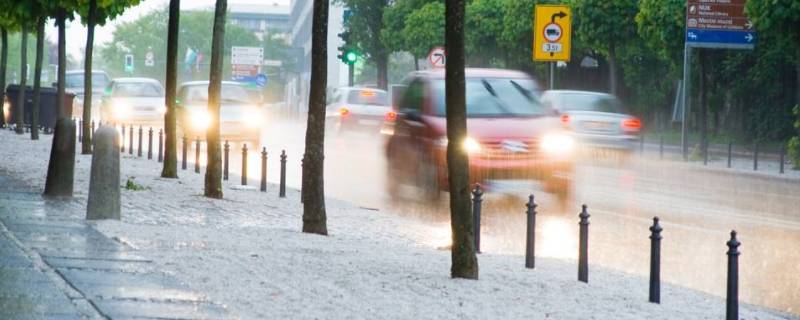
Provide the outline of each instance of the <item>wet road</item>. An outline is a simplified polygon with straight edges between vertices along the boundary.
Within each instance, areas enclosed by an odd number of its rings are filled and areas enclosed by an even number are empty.
[[[574,196],[564,206],[534,182],[516,181],[499,183],[486,196],[483,209],[482,248],[484,252],[520,255],[520,266],[524,263],[525,226],[524,205],[528,193],[535,193],[539,206],[537,220],[537,256],[577,259],[578,213],[583,202],[590,207],[590,266],[600,266],[647,277],[649,265],[649,228],[655,215],[662,221],[662,279],[666,282],[696,289],[724,297],[726,276],[726,244],[731,230],[737,230],[740,241],[740,298],[745,302],[800,314],[800,226],[800,180],[770,179],[706,170],[701,167],[637,157],[623,166],[609,161],[587,158],[582,161],[576,170]],[[372,208],[421,219],[441,231],[418,240],[436,247],[449,243],[449,215],[445,201],[438,205],[424,205],[412,200],[392,201],[385,189],[386,174],[382,135],[353,133],[326,137],[326,194]],[[300,159],[303,152],[304,124],[271,118],[259,142],[269,151],[268,180],[276,183],[279,177],[278,154],[285,149],[288,156],[288,186],[297,188],[300,183]],[[260,154],[250,147],[249,166],[250,185],[257,186],[260,169]],[[232,146],[231,172],[239,172],[241,166],[240,145]]]

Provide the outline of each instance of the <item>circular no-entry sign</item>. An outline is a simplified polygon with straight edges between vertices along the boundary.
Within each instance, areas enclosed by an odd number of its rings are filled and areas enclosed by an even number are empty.
[[[563,33],[562,28],[559,24],[552,22],[547,24],[543,30],[544,39],[549,42],[558,42],[561,38]]]

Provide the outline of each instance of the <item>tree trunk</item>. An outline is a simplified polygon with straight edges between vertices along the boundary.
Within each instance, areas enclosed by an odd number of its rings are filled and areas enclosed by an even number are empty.
[[[85,49],[84,66],[84,88],[83,111],[82,144],[81,146],[82,154],[91,154],[92,148],[91,142],[92,134],[91,130],[92,114],[92,88],[92,69],[93,61],[92,57],[94,32],[95,26],[97,0],[89,0],[89,9],[87,23],[87,37]]]
[[[458,278],[478,279],[478,266],[474,244],[473,221],[470,196],[468,156],[462,147],[462,143],[467,136],[467,123],[465,89],[465,58],[464,35],[465,0],[446,0],[445,25],[445,45],[448,56],[445,73],[446,89],[446,119],[448,144],[447,149],[447,160],[450,197],[451,228],[452,232],[451,277]]]
[[[617,95],[617,73],[616,52],[615,43],[610,43],[609,46],[608,58],[609,74],[609,92],[613,95]]]
[[[213,29],[210,74],[209,78],[210,80],[208,91],[208,112],[212,120],[206,132],[207,144],[207,163],[205,177],[205,190],[204,194],[206,197],[220,199],[223,197],[222,185],[222,173],[220,147],[219,137],[220,131],[220,99],[222,75],[226,12],[227,8],[227,0],[217,0],[216,5]]]
[[[7,30],[4,28],[0,28],[0,37],[2,44],[2,48],[0,52],[0,105],[5,101],[6,85],[6,76],[8,55],[8,51]],[[0,107],[0,127],[4,127],[6,124],[6,116],[4,108]]]
[[[44,43],[45,17],[40,17],[37,21],[37,28],[36,56],[35,61],[33,97],[31,124],[31,140],[39,140],[39,133],[38,129],[39,123],[40,96],[41,86],[41,78]]]
[[[327,32],[329,5],[327,0],[314,0],[313,7],[312,36],[312,54],[309,105],[305,146],[305,150],[302,179],[302,187],[304,195],[302,232],[328,235],[327,229],[324,187],[324,144],[325,122],[325,109],[327,78]]]
[[[161,177],[166,178],[178,178],[177,171],[177,137],[176,114],[176,98],[177,56],[179,36],[180,0],[170,0],[169,7],[169,20],[168,24],[167,47],[166,79],[165,83],[166,87],[165,99],[165,103],[167,110],[164,116],[165,140],[164,159]]]
[[[75,152],[75,124],[70,118],[71,114],[68,106],[64,106],[65,90],[64,86],[65,80],[66,59],[65,30],[66,13],[64,9],[59,9],[57,13],[58,39],[58,61],[57,84],[57,105],[58,119],[55,130],[49,161],[45,187],[44,192],[44,196],[72,196],[73,191]]]
[[[383,54],[377,57],[376,56],[377,78],[377,85],[379,89],[387,90],[388,86],[388,54]]]
[[[20,66],[21,72],[19,86],[19,90],[16,109],[14,109],[16,126],[16,134],[24,134],[24,124],[25,96],[27,65],[27,25],[23,23],[21,31],[21,45]]]
[[[796,94],[795,101],[796,105],[800,106],[800,50],[799,48],[797,58],[797,62],[795,62],[795,73],[796,79],[795,88],[796,86],[795,93]]]
[[[415,71],[419,71],[419,60],[417,56],[416,55],[412,56],[414,57],[414,63]]]

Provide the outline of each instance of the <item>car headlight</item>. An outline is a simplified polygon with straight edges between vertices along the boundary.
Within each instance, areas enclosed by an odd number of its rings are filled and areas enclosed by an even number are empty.
[[[194,128],[205,130],[210,126],[211,120],[210,116],[206,110],[196,110],[191,113],[191,123]]]
[[[476,153],[480,152],[482,148],[479,142],[473,138],[471,137],[467,137],[463,140],[462,144],[462,148],[468,153]]]
[[[262,115],[259,109],[255,107],[246,107],[243,112],[244,120],[245,124],[250,127],[257,127],[261,125]]]
[[[540,146],[543,151],[548,154],[555,155],[562,155],[570,153],[574,150],[575,146],[575,141],[573,137],[567,134],[561,133],[554,133],[545,135],[542,139]]]
[[[123,119],[127,118],[130,112],[130,108],[127,104],[119,102],[115,102],[112,106],[112,111],[115,119]]]

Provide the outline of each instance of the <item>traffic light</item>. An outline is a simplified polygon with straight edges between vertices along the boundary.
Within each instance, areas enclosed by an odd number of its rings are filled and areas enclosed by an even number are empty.
[[[353,50],[349,50],[345,52],[343,62],[347,63],[348,64],[354,64],[356,61],[358,57],[358,54]]]
[[[337,56],[343,63],[348,64],[354,64],[358,58],[359,55],[357,51],[353,49],[349,42],[350,35],[350,31],[343,31],[337,35],[343,40],[343,46],[338,47],[339,53]]]

